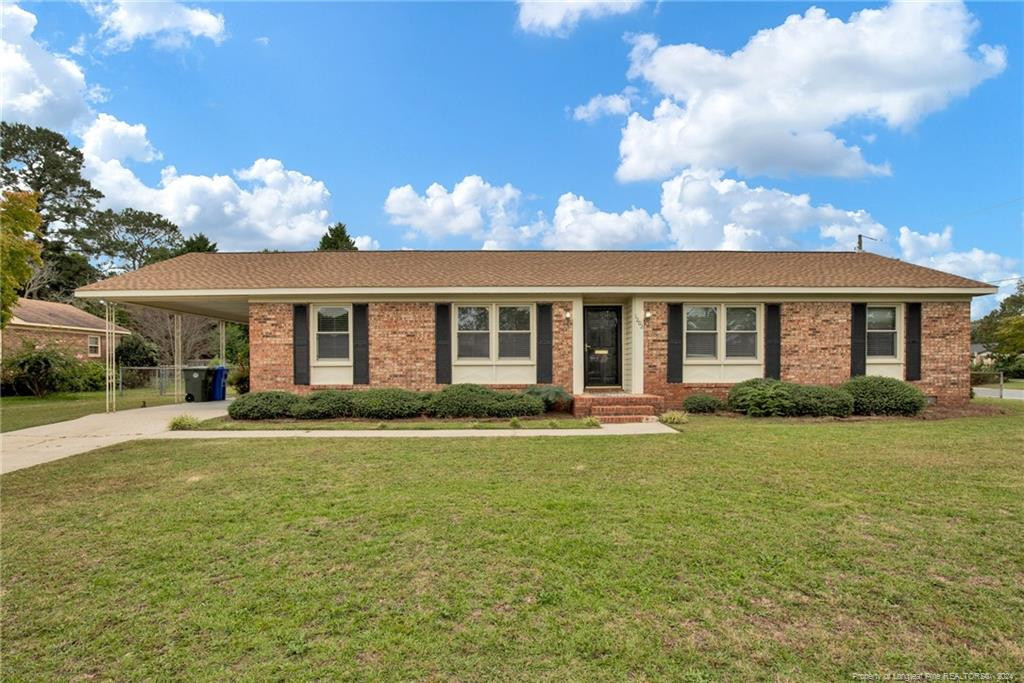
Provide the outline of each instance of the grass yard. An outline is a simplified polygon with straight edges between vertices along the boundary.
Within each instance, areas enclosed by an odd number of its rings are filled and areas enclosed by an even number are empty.
[[[624,680],[850,680],[855,672],[1022,672],[1024,665],[1024,414],[1007,400],[1011,415],[933,421],[791,422],[694,416],[677,434],[640,437],[538,437],[534,439],[301,439],[153,441],[124,444],[2,476],[3,602],[0,614],[5,679],[295,679]]]
[[[1008,379],[1003,382],[1003,388],[1014,389],[1024,389],[1024,379]],[[997,381],[989,384],[979,385],[984,387],[998,389],[1000,385]]]
[[[355,420],[234,420],[228,417],[219,417],[205,420],[200,423],[199,430],[237,431],[268,430],[397,430],[510,429],[515,428],[510,420],[484,419],[475,421],[428,419],[375,421]],[[599,426],[584,419],[540,417],[542,418],[518,418],[519,428],[530,429],[590,429]]]
[[[69,420],[95,413],[105,412],[105,391],[97,392],[55,393],[42,398],[26,396],[8,396],[0,397],[0,431],[4,432]],[[143,407],[143,401],[148,406],[168,404],[173,402],[173,396],[169,394],[160,395],[157,390],[148,388],[127,389],[116,397],[118,410]]]

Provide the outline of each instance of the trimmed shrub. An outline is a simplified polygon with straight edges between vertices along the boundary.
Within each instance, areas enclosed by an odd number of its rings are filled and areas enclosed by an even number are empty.
[[[859,415],[900,415],[909,416],[918,414],[928,404],[924,394],[916,387],[898,379],[878,376],[861,376],[850,379],[840,387],[850,394],[854,400],[853,413]]]
[[[797,404],[794,395],[797,386],[777,381],[757,384],[747,389],[744,395],[745,414],[754,417],[779,417],[796,415]]]
[[[423,413],[424,407],[424,395],[420,393],[398,388],[375,389],[359,390],[350,392],[351,410],[354,417],[373,419],[396,419],[417,417]]]
[[[731,411],[747,414],[749,398],[753,392],[761,387],[766,386],[783,384],[779,380],[763,378],[753,378],[733,385],[729,392],[727,400],[727,406]]]
[[[56,389],[62,392],[74,392],[101,391],[105,389],[106,372],[103,364],[95,362],[82,362],[71,359],[59,374]]]
[[[266,391],[246,394],[229,403],[228,412],[231,418],[241,420],[261,420],[282,418],[291,416],[293,407],[302,399],[297,395],[281,391]]]
[[[522,394],[539,398],[544,402],[545,411],[549,412],[557,410],[567,412],[571,410],[573,400],[572,395],[561,386],[551,385],[538,385],[527,388]]]
[[[199,419],[191,415],[186,414],[182,414],[171,419],[168,426],[171,431],[186,431],[199,429],[200,425]]]
[[[426,413],[431,416],[440,418],[487,417],[513,417],[543,414],[545,407],[544,401],[537,396],[496,391],[476,384],[457,384],[446,387],[432,396],[426,404]]]
[[[721,400],[709,394],[701,393],[697,393],[686,397],[683,402],[683,407],[687,413],[713,413],[725,407]]]
[[[61,350],[54,347],[33,348],[27,343],[22,351],[13,356],[3,359],[3,382],[18,394],[30,394],[36,397],[42,397],[59,389],[61,381],[71,365],[77,361]]]
[[[810,416],[817,416],[848,417],[853,413],[854,403],[853,397],[843,389],[824,386],[812,386],[796,385],[791,388],[793,398],[795,402],[795,415]]]
[[[331,419],[351,416],[353,411],[352,391],[325,390],[312,393],[306,397],[300,398],[292,407],[292,416],[298,419]]]

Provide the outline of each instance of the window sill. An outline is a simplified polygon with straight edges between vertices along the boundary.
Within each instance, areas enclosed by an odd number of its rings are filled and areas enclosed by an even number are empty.
[[[518,366],[535,365],[534,359],[508,360],[493,360],[481,358],[482,359],[457,359],[452,361],[453,365],[458,366],[488,366],[497,365]]]
[[[711,366],[720,365],[759,365],[763,362],[759,358],[751,357],[752,358],[719,360],[713,359],[688,359],[684,358],[683,365],[707,365]]]
[[[871,364],[901,364],[903,363],[902,359],[894,357],[875,357],[868,356],[866,359],[866,363]]]
[[[310,367],[348,367],[353,365],[352,360],[340,361],[328,361],[319,360],[315,361],[310,361]]]

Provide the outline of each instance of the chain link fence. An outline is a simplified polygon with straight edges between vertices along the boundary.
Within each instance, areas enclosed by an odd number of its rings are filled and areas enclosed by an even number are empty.
[[[124,395],[129,392],[139,393],[144,392],[169,399],[173,399],[175,387],[175,367],[170,365],[149,367],[117,366],[116,379],[116,388],[119,395]],[[199,360],[183,364],[182,369],[204,368],[208,367],[208,361]],[[229,372],[233,369],[233,365],[226,365]]]

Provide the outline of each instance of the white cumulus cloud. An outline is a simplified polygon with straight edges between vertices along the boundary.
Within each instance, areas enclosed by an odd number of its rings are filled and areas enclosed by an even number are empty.
[[[90,9],[101,21],[100,32],[106,48],[112,50],[126,50],[139,40],[148,39],[161,48],[173,49],[187,46],[193,38],[207,38],[219,45],[226,36],[224,16],[203,8],[190,7],[174,1],[143,2],[128,0],[115,0],[111,2],[101,2],[89,5]]]
[[[518,0],[519,9],[518,22],[521,29],[527,32],[543,35],[562,37],[568,36],[583,18],[594,19],[609,15],[624,14],[633,11],[642,5],[642,0]]]
[[[73,59],[50,52],[34,39],[33,35],[37,22],[35,15],[15,5],[5,3],[0,6],[0,23],[3,27],[0,43],[0,100],[3,104],[5,120],[65,131],[90,115],[88,102],[91,96],[83,70]]]
[[[154,148],[148,139],[146,126],[142,124],[128,124],[109,114],[102,113],[81,133],[83,154],[97,159],[121,161],[131,159],[142,162],[148,162],[161,159],[162,155]]]
[[[626,116],[631,112],[634,100],[638,97],[636,88],[629,86],[620,93],[609,95],[595,95],[586,103],[575,107],[572,113],[574,120],[591,122],[605,116]]]
[[[794,248],[796,236],[815,227],[820,238],[831,240],[837,249],[851,249],[859,232],[880,239],[887,231],[865,211],[840,209],[827,204],[813,204],[808,194],[793,194],[777,189],[758,186],[751,187],[745,182],[724,177],[722,171],[689,170],[663,183],[661,214],[668,223],[670,238],[677,249],[732,249],[741,250]]]
[[[892,128],[905,129],[1006,68],[1005,48],[982,45],[973,50],[969,40],[978,27],[974,18],[961,3],[894,3],[883,8],[855,11],[846,22],[816,7],[787,18],[784,24],[757,32],[742,49],[727,55],[696,44],[661,45],[653,35],[632,36],[629,76],[646,82],[663,97],[650,117],[632,113],[620,141],[621,163],[616,175],[624,181],[663,178],[687,167],[733,169],[747,175],[784,175],[792,173],[851,177],[889,174],[887,163],[866,161],[860,148],[837,137],[833,129],[854,119],[871,119]]]
[[[593,202],[572,193],[565,193],[558,200],[551,226],[544,233],[542,242],[545,247],[556,249],[614,249],[661,242],[664,238],[665,222],[657,213],[651,215],[645,210],[634,207],[620,213],[600,211]]]
[[[365,251],[378,250],[380,246],[379,242],[370,235],[362,235],[352,238],[358,250]]]

